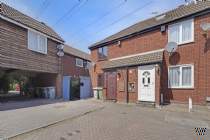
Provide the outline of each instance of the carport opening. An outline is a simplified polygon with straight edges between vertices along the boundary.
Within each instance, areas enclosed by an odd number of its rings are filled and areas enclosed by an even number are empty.
[[[72,93],[70,97],[70,100],[74,100],[72,101],[76,100],[80,100],[80,87],[81,85],[79,77],[75,78],[71,78],[71,84],[70,82],[71,86],[70,84],[71,89],[70,93]]]
[[[44,73],[40,73],[36,72],[26,71],[11,69],[0,69],[0,102],[16,101],[20,101],[33,99],[48,98],[55,98],[55,92],[56,74]]]

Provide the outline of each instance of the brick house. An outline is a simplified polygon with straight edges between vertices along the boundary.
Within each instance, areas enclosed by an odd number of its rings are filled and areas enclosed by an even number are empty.
[[[62,57],[63,73],[63,95],[64,99],[69,100],[80,99],[87,98],[91,96],[91,82],[90,78],[89,69],[91,61],[90,59],[90,55],[84,52],[70,46],[66,45],[64,45],[64,52],[65,54],[63,58]]]
[[[44,23],[38,21],[26,15],[3,3],[0,3],[0,70],[7,72],[16,71],[20,71],[29,72],[33,75],[35,75],[34,78],[37,81],[35,87],[55,87],[55,90],[57,97],[61,97],[62,93],[62,81],[61,58],[56,54],[60,51],[56,48],[60,45],[64,44],[63,39],[51,28]]]
[[[119,102],[150,102],[160,106],[161,103],[187,103],[189,98],[192,98],[193,104],[200,104],[205,105],[209,99],[210,95],[210,53],[209,49],[210,47],[208,35],[209,32],[204,32],[201,27],[201,23],[210,23],[210,1],[203,2],[191,3],[187,5],[183,5],[170,11],[157,16],[138,23],[111,36],[89,47],[91,51],[91,58],[95,65],[91,70],[93,88],[102,88],[104,97],[108,100],[116,100]],[[178,49],[171,55],[165,51],[165,47],[170,42],[176,42],[178,45]]]

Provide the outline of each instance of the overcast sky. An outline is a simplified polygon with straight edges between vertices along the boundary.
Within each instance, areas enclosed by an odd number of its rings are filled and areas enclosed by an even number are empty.
[[[44,22],[53,27],[56,32],[65,40],[67,44],[84,51],[89,52],[88,47],[92,44],[101,40],[113,34],[118,32],[123,29],[145,19],[156,15],[157,13],[160,14],[165,11],[175,8],[180,5],[184,4],[184,0],[0,0],[0,1],[5,3],[32,17]]]

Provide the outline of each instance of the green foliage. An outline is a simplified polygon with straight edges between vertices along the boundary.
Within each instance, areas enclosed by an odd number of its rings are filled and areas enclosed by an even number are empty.
[[[7,74],[3,74],[5,75],[1,76],[0,81],[0,90],[4,92],[2,92],[0,93],[7,94],[8,93],[10,86],[9,87],[10,80]]]
[[[20,88],[20,92],[23,96],[23,93],[27,93],[32,94],[30,88],[33,87],[32,78],[36,75],[32,75],[31,73],[23,71],[15,71],[11,72],[0,72],[0,92],[2,89],[3,93],[8,93],[9,90],[13,90],[15,89],[15,85],[18,84],[19,84]]]

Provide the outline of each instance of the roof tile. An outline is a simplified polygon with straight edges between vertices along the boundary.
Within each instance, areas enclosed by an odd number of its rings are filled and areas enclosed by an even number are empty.
[[[163,50],[160,51],[151,53],[142,55],[141,54],[139,55],[126,58],[118,59],[116,60],[112,60],[104,62],[103,67],[102,65],[102,69],[107,69],[123,67],[132,66],[148,64],[157,63],[162,62],[163,58]]]
[[[96,43],[89,47],[91,49],[93,48],[102,46],[107,43],[133,34],[139,32],[149,29],[153,27],[157,26],[180,19],[184,17],[188,16],[210,9],[210,1],[206,1],[204,2],[197,2],[196,4],[194,3],[187,5],[180,6],[177,8],[162,14],[161,15],[165,14],[166,15],[164,19],[160,20],[156,20],[156,18],[160,16],[160,15],[157,16],[140,22],[129,27],[101,41]]]
[[[26,15],[11,7],[3,3],[0,3],[1,10],[0,14],[4,16],[17,22],[26,26],[34,29],[49,36],[58,40],[62,42],[64,42],[62,38],[50,27],[45,24],[34,19]]]
[[[64,45],[64,52],[71,55],[76,56],[83,59],[91,61],[90,54],[89,54],[77,49],[67,45]]]

